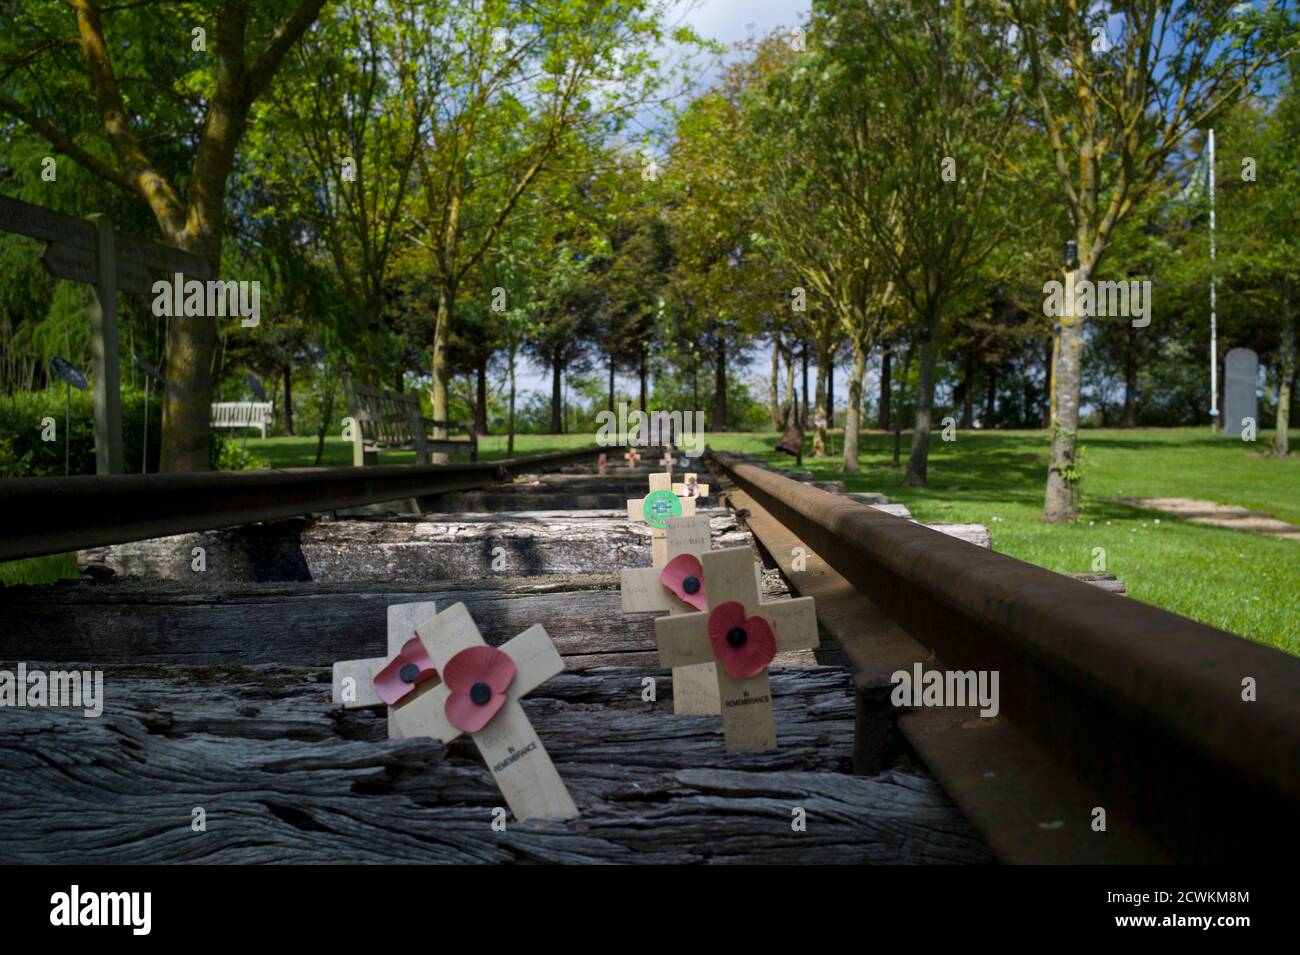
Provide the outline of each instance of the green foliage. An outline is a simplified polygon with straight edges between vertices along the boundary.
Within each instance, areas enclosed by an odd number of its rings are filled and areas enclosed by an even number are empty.
[[[63,476],[65,467],[65,393],[63,387],[53,387],[39,392],[22,392],[9,396],[0,396],[0,478]],[[72,389],[70,410],[70,475],[92,475],[96,473],[95,445],[92,391],[79,391]],[[124,465],[127,473],[140,473],[144,448],[145,405],[143,392],[126,388],[122,398]],[[212,436],[210,447],[210,467],[221,470],[251,470],[269,466],[267,460],[241,452],[237,438],[216,431]],[[161,435],[161,406],[158,393],[151,391],[148,414],[148,472],[157,472]],[[55,441],[41,440],[47,419],[53,419]]]

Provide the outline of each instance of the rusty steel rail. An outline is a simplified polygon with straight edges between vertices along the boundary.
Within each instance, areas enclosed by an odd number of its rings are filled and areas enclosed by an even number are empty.
[[[582,462],[605,450],[594,445],[583,449],[469,464],[283,469],[266,471],[0,479],[0,561],[30,557],[357,506],[479,488],[524,472]]]
[[[708,452],[707,463],[763,508],[939,660],[926,667],[999,671],[1001,715],[1066,772],[1101,794],[1108,816],[1125,818],[1168,859],[1189,862],[1226,862],[1290,857],[1300,838],[1300,659],[1229,633],[943,535],[920,525],[799,483],[728,454]],[[932,766],[949,787],[978,784],[967,765],[945,773]],[[1244,700],[1246,681],[1253,681],[1254,701]],[[959,763],[962,756],[950,747],[947,756]]]

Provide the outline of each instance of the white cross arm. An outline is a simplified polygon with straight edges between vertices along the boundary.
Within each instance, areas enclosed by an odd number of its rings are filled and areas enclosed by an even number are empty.
[[[819,639],[814,597],[802,597],[762,603],[759,612],[768,622],[772,630],[778,653],[819,647]]]
[[[679,667],[714,662],[715,658],[708,638],[707,613],[690,613],[686,614],[659,617],[655,619],[655,627],[661,665],[668,667]]]
[[[621,573],[621,586],[620,590],[623,613],[658,612],[682,612],[682,608],[690,611],[694,610],[678,600],[660,581],[660,569],[655,567],[646,568],[624,568]]]
[[[389,658],[382,657],[334,662],[333,667],[333,702],[342,704],[347,709],[383,705],[384,701],[379,697],[373,685],[374,676],[387,664]]]
[[[436,615],[436,604],[430,601],[421,601],[387,606],[387,644],[388,656],[335,662],[333,666],[332,694],[334,703],[342,703],[345,708],[358,708],[383,705],[384,701],[378,695],[373,685],[373,679],[416,633],[417,626]],[[345,694],[345,682],[348,678],[354,682],[350,686],[353,692]]]

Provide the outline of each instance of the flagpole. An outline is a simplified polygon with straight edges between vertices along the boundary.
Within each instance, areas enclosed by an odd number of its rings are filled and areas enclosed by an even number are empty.
[[[1217,402],[1217,326],[1216,303],[1216,258],[1215,235],[1216,225],[1215,202],[1215,148],[1214,131],[1210,128],[1208,136],[1209,161],[1208,165],[1209,215],[1210,236],[1209,249],[1211,267],[1210,284],[1210,350],[1211,422],[1212,430],[1217,430],[1219,412]]]

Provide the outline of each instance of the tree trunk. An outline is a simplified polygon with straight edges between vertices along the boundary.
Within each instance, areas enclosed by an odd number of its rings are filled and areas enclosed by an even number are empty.
[[[293,408],[291,384],[291,367],[286,363],[283,368],[284,404],[284,431],[286,436],[294,436],[293,421]]]
[[[476,390],[475,431],[477,435],[485,435],[489,434],[487,410],[487,386],[486,382],[487,356],[483,355],[479,358],[476,368]]]
[[[1076,449],[1081,387],[1084,338],[1084,316],[1063,316],[1060,325],[1055,366],[1055,415],[1052,422],[1052,445],[1045,497],[1044,520],[1050,523],[1067,523],[1075,518],[1077,511],[1074,498],[1079,479],[1076,467]],[[1088,278],[1087,269],[1080,268],[1073,277],[1075,284]]]
[[[859,433],[861,425],[861,415],[863,384],[866,371],[867,352],[860,341],[854,341],[852,348],[852,369],[849,384],[849,399],[847,404],[844,431],[843,470],[848,473],[860,473],[859,454]]]
[[[1289,439],[1290,407],[1292,395],[1292,385],[1296,369],[1296,342],[1293,317],[1290,310],[1289,281],[1284,279],[1283,310],[1283,327],[1280,348],[1278,402],[1272,451],[1275,457],[1284,458],[1289,455]]]
[[[1041,405],[1041,420],[1043,428],[1050,428],[1052,420],[1052,415],[1055,405],[1054,391],[1055,369],[1055,334],[1053,333],[1051,340],[1044,344],[1044,367],[1046,402]]]
[[[932,411],[939,338],[939,316],[937,312],[927,317],[922,341],[920,375],[915,422],[907,467],[903,482],[905,486],[927,486],[928,451],[932,421]]]
[[[447,340],[454,307],[454,289],[444,284],[439,290],[432,355],[432,417],[439,422],[449,421],[449,409],[447,397],[448,374],[446,350]],[[445,452],[434,452],[429,455],[430,463],[446,465],[449,461],[449,455]],[[433,437],[446,439],[448,433],[445,425],[434,425]]]
[[[717,432],[727,431],[727,416],[726,395],[727,385],[726,350],[725,339],[719,329],[715,349],[715,391],[710,430]]]
[[[552,360],[552,389],[550,430],[553,435],[563,433],[562,409],[562,381],[563,363],[558,357]]]
[[[1048,387],[1049,404],[1047,418],[1048,425],[1055,421],[1057,416],[1058,386],[1058,369],[1061,339],[1060,328],[1053,329],[1050,356]]]
[[[215,320],[176,318],[167,323],[165,359],[163,373],[165,380],[162,416],[162,437],[159,469],[164,473],[209,471],[209,444],[213,378],[212,372],[217,340]]]
[[[782,420],[779,390],[780,356],[780,339],[778,334],[774,333],[771,358],[771,371],[769,387],[769,409],[771,430],[776,431],[780,430],[782,426]]]
[[[990,366],[986,368],[987,383],[983,427],[990,429],[994,428],[996,424],[996,399],[998,371],[996,367]]]
[[[798,393],[795,384],[795,365],[793,347],[785,353],[786,365],[786,390],[787,396],[782,408],[782,429],[795,425],[798,421],[799,403]]]
[[[826,372],[827,364],[827,349],[819,342],[817,346],[817,363],[813,419],[813,433],[811,445],[811,457],[824,457],[827,453],[827,404],[826,400],[827,388]]]
[[[640,357],[639,371],[640,401],[640,408],[644,411],[648,411],[648,362],[645,350],[643,350]]]
[[[834,351],[832,350],[828,356],[826,368],[826,403],[828,428],[833,429],[835,413],[834,384]]]
[[[607,407],[609,411],[614,412],[615,410],[616,373],[614,356],[611,352],[608,358],[608,398]]]
[[[960,428],[970,430],[973,426],[973,399],[975,372],[974,361],[974,347],[968,347],[963,353],[963,379],[959,386],[961,397],[961,409]]]
[[[802,353],[801,357],[802,371],[802,389],[803,401],[802,406],[799,410],[799,418],[800,426],[806,431],[809,426],[809,389],[808,385],[809,375],[808,346],[806,338],[802,343]]]
[[[329,374],[327,369],[327,379],[325,400],[321,423],[318,433],[318,438],[314,464],[318,467],[322,466],[324,452],[325,438],[332,421],[337,377]]]
[[[884,344],[882,350],[878,427],[883,430],[888,431],[891,426],[891,369],[892,347],[888,344]]]
[[[1136,345],[1133,326],[1129,323],[1125,330],[1125,395],[1121,427],[1126,428],[1136,428],[1137,372]]]
[[[508,435],[506,457],[512,457],[514,452],[514,444],[516,424],[516,352],[512,349],[508,355],[509,389],[508,428]]]

